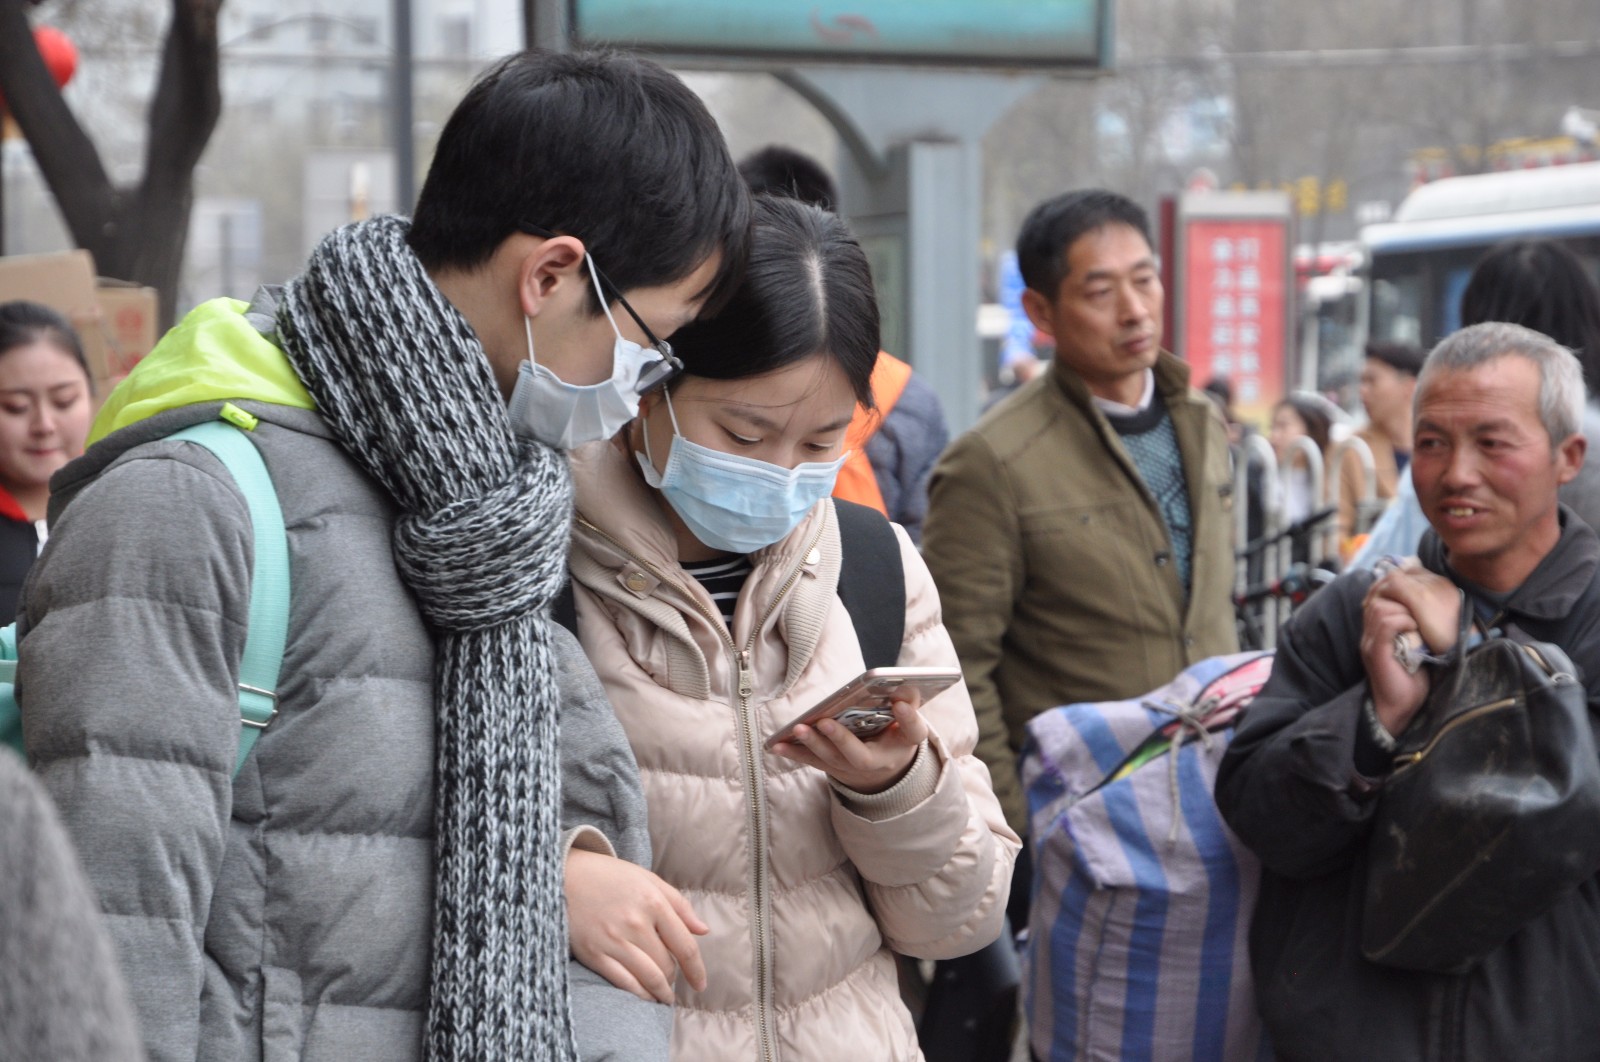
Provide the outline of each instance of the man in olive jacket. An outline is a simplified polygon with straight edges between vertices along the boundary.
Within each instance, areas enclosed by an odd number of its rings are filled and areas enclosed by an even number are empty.
[[[1026,837],[1025,811],[1015,763],[1030,718],[1060,704],[1128,698],[1160,686],[1195,661],[1237,649],[1230,593],[1233,574],[1230,465],[1224,428],[1210,401],[1190,386],[1188,366],[1161,348],[1163,292],[1145,213],[1115,192],[1092,190],[1064,194],[1034,208],[1018,237],[1018,259],[1026,285],[1022,304],[1036,326],[1056,341],[1054,365],[992,410],[945,452],[932,477],[923,549],[940,591],[945,624],[955,642],[980,725],[979,755],[987,762],[1010,824]]]

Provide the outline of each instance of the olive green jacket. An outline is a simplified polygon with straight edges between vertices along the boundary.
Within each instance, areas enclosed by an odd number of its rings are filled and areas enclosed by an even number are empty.
[[[1186,603],[1161,511],[1115,431],[1093,404],[1081,378],[1058,363],[989,413],[948,448],[933,473],[922,551],[940,592],[945,621],[960,658],[981,731],[977,752],[987,762],[1010,824],[1025,836],[1025,812],[1015,764],[1029,719],[1044,710],[1067,703],[1129,698],[1159,687],[1195,661],[1238,649],[1230,594],[1234,575],[1230,460],[1224,429],[1211,401],[1188,386],[1189,367],[1175,356],[1163,352],[1155,368],[1156,386],[1172,416],[1188,483],[1194,532],[1191,590]]]

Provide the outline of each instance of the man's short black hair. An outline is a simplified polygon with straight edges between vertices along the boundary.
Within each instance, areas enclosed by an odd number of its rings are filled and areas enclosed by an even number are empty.
[[[1403,374],[1414,378],[1419,375],[1426,359],[1426,353],[1420,346],[1402,342],[1373,340],[1366,343],[1364,351],[1366,357],[1378,361]]]
[[[831,212],[838,212],[839,197],[835,183],[819,162],[801,152],[781,145],[770,145],[744,157],[737,167],[753,196],[764,194],[795,199]]]
[[[732,293],[744,264],[750,200],[716,124],[702,102],[683,82],[651,60],[614,52],[554,53],[528,50],[497,62],[473,85],[445,125],[414,213],[409,243],[428,269],[470,269],[483,265],[521,223],[580,238],[619,291],[674,283],[693,273],[712,253],[722,252],[721,267],[704,294],[712,312]]]
[[[1019,269],[1027,287],[1054,301],[1067,272],[1067,256],[1070,248],[1081,236],[1110,224],[1126,225],[1136,230],[1153,248],[1147,215],[1143,209],[1125,196],[1104,189],[1089,189],[1065,193],[1036,205],[1023,222],[1016,244]]]

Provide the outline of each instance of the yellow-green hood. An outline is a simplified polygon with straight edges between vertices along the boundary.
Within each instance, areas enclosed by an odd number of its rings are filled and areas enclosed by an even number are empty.
[[[120,429],[170,409],[220,400],[246,400],[312,410],[316,406],[281,349],[260,333],[245,316],[248,303],[220,297],[195,307],[158,344],[108,396],[95,420],[88,440],[91,444]]]

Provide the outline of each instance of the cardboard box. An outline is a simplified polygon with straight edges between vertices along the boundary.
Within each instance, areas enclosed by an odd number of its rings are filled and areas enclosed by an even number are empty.
[[[159,335],[157,326],[159,307],[157,289],[100,277],[96,294],[100,312],[99,324],[105,353],[105,374],[103,380],[97,373],[97,382],[107,382],[114,387],[155,345]]]
[[[97,280],[92,255],[82,249],[52,254],[0,257],[0,301],[24,299],[40,302],[63,313],[79,332],[98,395],[104,396],[154,345],[158,337],[158,299],[155,289],[108,279]]]
[[[42,303],[63,313],[81,330],[86,326],[93,326],[99,313],[96,291],[96,276],[92,256],[84,249],[50,254],[0,257],[0,301],[25,299]]]

